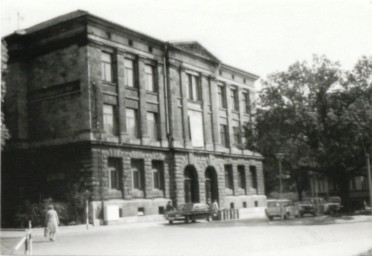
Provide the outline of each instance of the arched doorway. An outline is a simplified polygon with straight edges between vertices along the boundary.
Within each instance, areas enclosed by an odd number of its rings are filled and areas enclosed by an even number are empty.
[[[218,187],[218,182],[216,170],[212,167],[211,166],[207,168],[205,172],[205,181],[206,199],[206,203],[210,204],[210,206],[215,199],[218,203],[219,202]]]
[[[200,201],[199,198],[199,188],[198,177],[197,172],[194,166],[189,165],[185,168],[184,177],[184,183],[185,199],[185,203],[187,203],[191,202],[196,203]]]

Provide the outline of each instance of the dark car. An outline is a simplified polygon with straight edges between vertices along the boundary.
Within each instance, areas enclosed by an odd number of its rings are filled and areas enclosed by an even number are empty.
[[[333,215],[338,214],[342,207],[341,202],[341,198],[336,196],[332,197],[329,197],[324,205],[324,213],[327,214]]]
[[[185,223],[189,223],[190,221],[194,222],[198,219],[205,219],[209,222],[212,217],[214,211],[210,209],[209,205],[202,203],[186,203],[188,204],[183,204],[178,207],[177,208],[177,209],[172,210],[165,213],[165,217],[169,222],[171,224],[175,221],[185,221]]]
[[[298,203],[300,214],[301,218],[302,217],[306,214],[310,214],[314,216],[316,215],[316,208],[312,200],[310,199],[304,199]]]

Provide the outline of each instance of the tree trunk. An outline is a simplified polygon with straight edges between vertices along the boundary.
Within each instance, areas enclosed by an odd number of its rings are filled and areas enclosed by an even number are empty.
[[[343,211],[349,211],[351,210],[350,207],[351,206],[349,197],[350,187],[349,189],[349,184],[350,178],[345,175],[344,174],[339,176],[342,176],[338,178],[337,181],[339,192],[341,199],[342,199]]]

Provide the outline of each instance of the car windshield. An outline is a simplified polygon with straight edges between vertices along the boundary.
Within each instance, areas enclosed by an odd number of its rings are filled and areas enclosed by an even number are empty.
[[[330,199],[329,197],[327,201],[333,203],[340,203],[341,201],[341,199],[337,197],[330,197]]]
[[[276,202],[268,202],[267,206],[270,207],[279,207],[280,205],[280,203],[275,201]]]

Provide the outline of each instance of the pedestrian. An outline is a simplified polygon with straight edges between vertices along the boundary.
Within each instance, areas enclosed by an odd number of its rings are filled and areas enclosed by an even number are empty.
[[[45,228],[44,235],[49,237],[50,241],[52,241],[54,242],[56,238],[56,233],[58,232],[59,218],[57,213],[54,209],[53,205],[49,205],[48,208],[45,219]]]
[[[214,216],[216,216],[219,209],[219,206],[217,200],[214,200],[212,204],[212,208]]]
[[[174,208],[171,201],[168,201],[167,205],[166,206],[166,212],[174,210]]]

